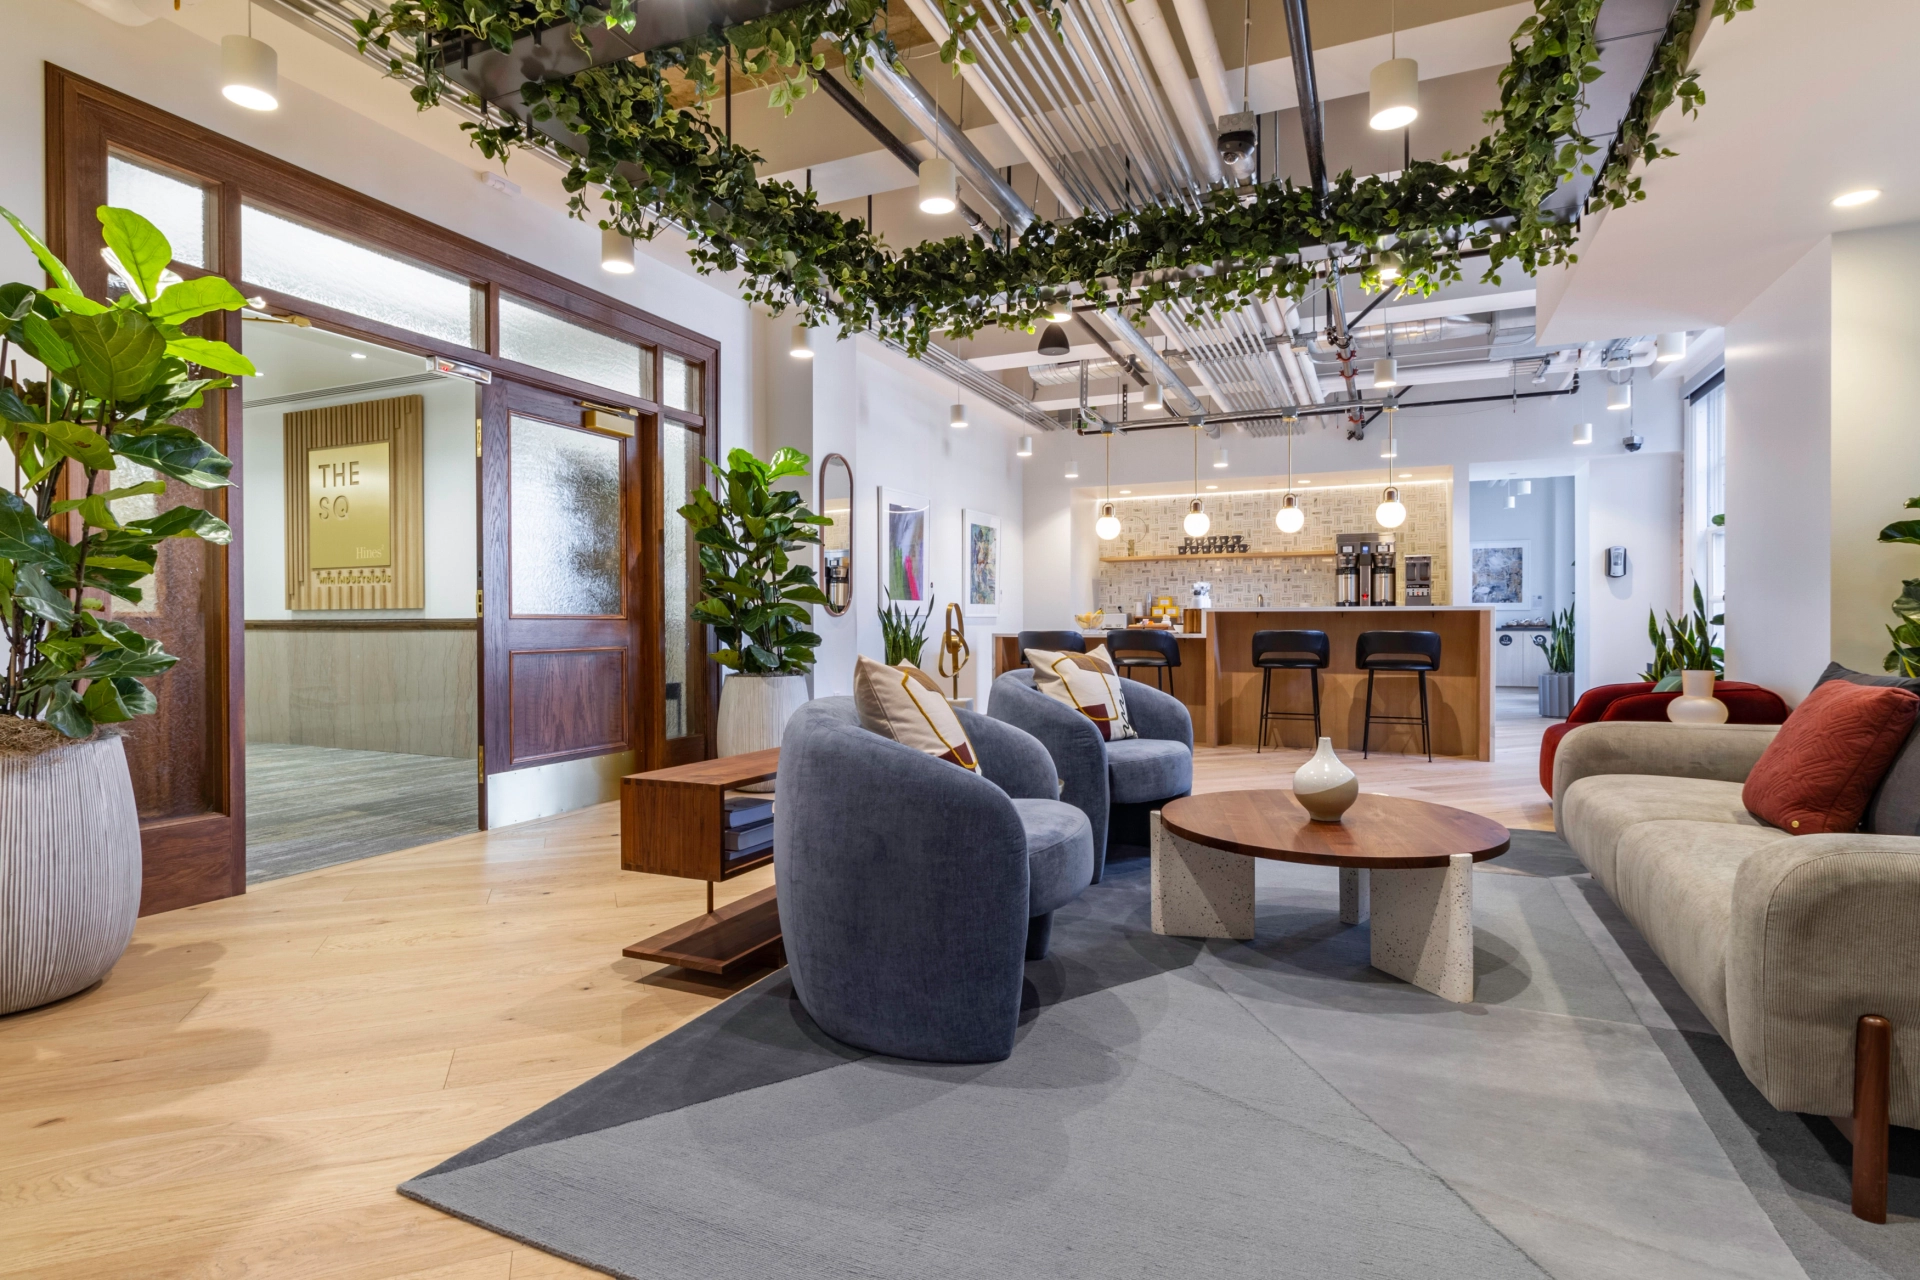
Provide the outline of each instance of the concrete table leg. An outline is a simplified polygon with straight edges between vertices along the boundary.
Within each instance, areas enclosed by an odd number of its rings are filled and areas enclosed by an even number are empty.
[[[1373,966],[1453,1002],[1470,1002],[1475,994],[1471,894],[1472,856],[1456,853],[1445,868],[1379,871],[1370,874],[1372,894],[1371,962]]]
[[[1212,937],[1251,940],[1254,936],[1255,859],[1191,843],[1165,829],[1158,811],[1151,813],[1151,929],[1158,934],[1188,937]]]
[[[1345,925],[1356,925],[1369,917],[1369,885],[1368,870],[1364,868],[1339,868],[1340,920]]]

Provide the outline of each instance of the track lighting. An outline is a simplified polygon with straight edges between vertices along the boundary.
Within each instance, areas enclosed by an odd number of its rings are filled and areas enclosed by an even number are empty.
[[[1589,422],[1580,424],[1576,428],[1571,442],[1575,445],[1590,445],[1593,440],[1593,424]]]
[[[1038,354],[1050,357],[1063,357],[1070,354],[1071,345],[1060,323],[1049,323],[1042,333],[1038,348]]]
[[[1392,357],[1385,357],[1374,360],[1373,385],[1375,389],[1386,389],[1398,386],[1397,371],[1397,360]]]
[[[932,215],[945,215],[953,213],[957,207],[957,173],[952,161],[942,156],[935,156],[921,162],[918,171],[918,199],[921,212]]]
[[[1221,444],[1215,448],[1215,457],[1212,465],[1216,469],[1226,469],[1229,465],[1229,458],[1227,446]]]
[[[1183,521],[1183,529],[1188,536],[1197,538],[1205,535],[1210,527],[1210,519],[1203,509],[1201,498],[1196,496],[1191,500],[1188,512]]]
[[[1016,456],[1023,458],[1031,457],[1034,451],[1033,446],[1033,437],[1029,435],[1024,435],[1019,438],[1019,442],[1016,451]]]
[[[250,35],[233,34],[223,37],[221,42],[222,94],[230,101],[248,110],[269,111],[278,107],[277,54],[272,47]],[[249,28],[252,7],[249,3]]]
[[[1397,529],[1405,522],[1407,514],[1406,509],[1400,501],[1400,490],[1394,486],[1388,486],[1383,493],[1383,500],[1376,509],[1375,516],[1377,523],[1384,529]]]
[[[1609,385],[1607,408],[1612,411],[1622,411],[1629,410],[1632,405],[1631,383]]]
[[[800,360],[810,360],[815,357],[811,345],[809,328],[803,324],[795,324],[792,330],[790,344],[790,357]]]
[[[1832,206],[1838,208],[1850,208],[1870,203],[1882,194],[1880,190],[1870,188],[1851,191],[1837,196],[1831,202]]]
[[[601,229],[601,263],[603,270],[613,274],[624,275],[633,274],[635,270],[635,258],[634,243],[617,228],[612,226]]]
[[[1673,363],[1685,358],[1687,350],[1687,334],[1682,332],[1660,334],[1656,341],[1656,362],[1661,363]]]
[[[1284,496],[1282,504],[1275,517],[1275,525],[1282,533],[1295,533],[1300,531],[1305,521],[1304,512],[1300,509],[1296,495],[1290,492]]]
[[[961,403],[956,403],[951,406],[950,415],[950,426],[955,429],[965,429],[968,425],[966,406]]]
[[[1373,129],[1383,131],[1404,129],[1419,116],[1418,93],[1418,63],[1413,59],[1397,57],[1376,65],[1370,75],[1369,123]]]
[[[1096,520],[1095,531],[1100,540],[1110,541],[1117,537],[1121,531],[1121,523],[1115,514],[1113,504],[1110,502],[1103,504],[1101,516]]]

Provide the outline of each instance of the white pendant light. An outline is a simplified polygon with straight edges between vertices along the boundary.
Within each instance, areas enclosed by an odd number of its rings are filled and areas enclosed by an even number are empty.
[[[955,429],[965,429],[968,425],[966,406],[962,403],[956,403],[951,406],[950,415],[950,426]]]
[[[1517,494],[1524,496],[1532,495],[1532,484],[1531,480],[1520,480],[1515,483],[1514,490]]]
[[[1370,74],[1369,124],[1373,129],[1383,131],[1405,129],[1419,116],[1418,63],[1413,59],[1396,57],[1375,65]]]
[[[1114,513],[1114,505],[1109,501],[1102,508],[1102,514],[1095,522],[1095,531],[1100,540],[1110,541],[1116,538],[1121,531],[1121,522]]]
[[[918,199],[921,212],[932,215],[945,215],[953,213],[957,207],[957,173],[953,162],[942,156],[935,156],[921,162],[918,171]]]
[[[248,110],[267,111],[278,109],[277,53],[270,45],[251,37],[251,6],[249,2],[249,34],[224,35],[221,42],[222,94],[230,101]]]
[[[795,324],[792,330],[790,342],[790,357],[800,360],[810,360],[814,358],[814,352],[811,346],[810,329],[803,324]]]
[[[1374,262],[1377,278],[1385,284],[1400,280],[1404,270],[1404,260],[1398,253],[1390,250],[1383,250],[1375,255]]]
[[[1577,445],[1590,445],[1593,440],[1593,424],[1589,422],[1580,424],[1575,429],[1572,444]]]
[[[1051,323],[1058,324],[1064,324],[1069,322],[1074,318],[1070,299],[1063,297],[1054,299],[1051,303],[1048,318]]]
[[[1287,441],[1288,490],[1284,497],[1282,504],[1275,516],[1276,527],[1283,533],[1298,533],[1304,525],[1305,517],[1299,506],[1297,497],[1293,491],[1292,443],[1296,428],[1297,418],[1288,414],[1283,420]]]
[[[1397,371],[1397,360],[1391,356],[1375,359],[1373,383],[1374,389],[1386,389],[1398,386]]]
[[[1375,518],[1383,529],[1396,529],[1404,523],[1407,515],[1405,507],[1400,501],[1400,490],[1390,483],[1384,490],[1382,502],[1376,507]],[[1394,441],[1394,426],[1398,408],[1390,402],[1385,407],[1388,426],[1388,456],[1398,452]]]
[[[1226,469],[1229,465],[1229,456],[1227,447],[1223,445],[1216,446],[1214,459],[1212,464],[1215,469]]]
[[[1197,538],[1205,535],[1210,527],[1210,519],[1204,510],[1200,498],[1196,496],[1191,500],[1188,512],[1183,520],[1183,529],[1188,536]]]
[[[1622,411],[1629,410],[1632,405],[1631,383],[1609,385],[1607,408],[1612,411]]]
[[[1019,440],[1015,456],[1025,458],[1033,456],[1033,437],[1029,435],[1022,435]]]
[[[633,274],[635,270],[635,258],[634,243],[616,227],[608,227],[601,230],[601,263],[603,270],[613,274],[624,275]]]
[[[1517,500],[1514,494],[1509,493],[1506,498],[1505,505],[1508,509],[1514,509],[1517,505]]]
[[[1141,403],[1142,411],[1160,412],[1164,410],[1164,396],[1160,385],[1156,382],[1150,388]]]
[[[1064,475],[1065,479],[1079,479],[1079,474],[1076,459],[1069,459]]]
[[[1656,360],[1660,363],[1673,363],[1685,358],[1687,350],[1687,334],[1682,332],[1660,334],[1656,341]]]

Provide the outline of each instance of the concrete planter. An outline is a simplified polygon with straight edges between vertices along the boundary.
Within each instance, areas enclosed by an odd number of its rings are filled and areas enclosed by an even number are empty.
[[[1558,673],[1549,672],[1538,677],[1538,713],[1540,717],[1564,720],[1570,715],[1574,700],[1574,676],[1572,672]]]
[[[118,737],[101,737],[30,755],[0,754],[0,1014],[32,1008],[84,990],[104,977],[122,955],[133,931],[142,889],[142,853],[137,811],[122,743]]]

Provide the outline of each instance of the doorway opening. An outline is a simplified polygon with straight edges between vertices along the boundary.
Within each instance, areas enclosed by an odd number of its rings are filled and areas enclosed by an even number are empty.
[[[1471,602],[1494,607],[1496,712],[1499,719],[1531,719],[1539,717],[1541,677],[1550,672],[1549,647],[1554,620],[1574,604],[1576,577],[1576,496],[1574,475],[1541,474],[1519,466],[1496,478],[1470,481]]]
[[[478,388],[471,381],[434,374],[426,357],[311,326],[249,314],[244,347],[262,375],[245,381],[243,470],[239,491],[245,539],[245,682],[247,882],[255,883],[470,833],[480,828],[477,440]]]

